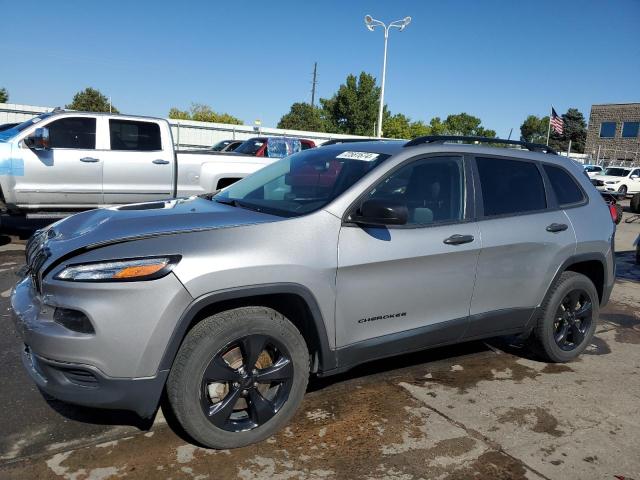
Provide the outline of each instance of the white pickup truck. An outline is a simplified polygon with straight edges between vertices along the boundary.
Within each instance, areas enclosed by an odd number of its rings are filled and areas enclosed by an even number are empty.
[[[205,152],[175,151],[170,126],[166,120],[147,117],[67,111],[53,111],[36,117],[0,133],[0,196],[5,213],[30,215],[36,212],[65,212],[99,207],[202,194],[220,189],[274,161],[274,158],[263,158],[244,155]]]

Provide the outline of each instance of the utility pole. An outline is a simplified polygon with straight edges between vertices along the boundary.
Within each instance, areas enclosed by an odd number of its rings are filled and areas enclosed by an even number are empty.
[[[317,62],[314,62],[313,79],[312,84],[311,103],[312,107],[315,106],[315,96],[317,81]]]

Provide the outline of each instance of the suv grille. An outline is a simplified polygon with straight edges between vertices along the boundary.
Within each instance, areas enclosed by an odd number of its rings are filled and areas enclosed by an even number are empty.
[[[604,186],[604,181],[595,179],[591,179],[592,183],[595,186]]]
[[[37,231],[28,241],[25,249],[26,263],[28,270],[36,289],[40,292],[40,276],[42,267],[51,254],[49,249],[44,245],[47,237],[47,231]]]

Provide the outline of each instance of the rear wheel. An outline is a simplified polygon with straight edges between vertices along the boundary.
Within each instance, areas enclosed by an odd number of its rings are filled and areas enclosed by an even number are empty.
[[[306,344],[296,327],[275,310],[259,307],[245,307],[221,313],[204,319],[189,332],[178,353],[168,379],[167,390],[169,401],[178,420],[187,433],[203,445],[214,448],[234,448],[261,441],[278,431],[295,413],[305,393],[309,371],[309,359]]]
[[[632,198],[630,202],[630,208],[631,212],[636,213],[640,213],[640,193],[635,193]]]
[[[568,271],[563,273],[548,293],[542,306],[542,310],[535,326],[531,340],[533,349],[544,359],[551,362],[567,362],[577,357],[589,344],[594,334],[599,313],[599,300],[597,292],[591,280],[585,276],[575,272]]]

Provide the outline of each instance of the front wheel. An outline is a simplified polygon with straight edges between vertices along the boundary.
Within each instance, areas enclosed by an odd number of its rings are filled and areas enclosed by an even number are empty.
[[[627,186],[625,185],[623,185],[619,187],[618,192],[621,195],[626,197],[627,193]]]
[[[575,358],[587,348],[594,334],[599,313],[599,298],[595,287],[589,278],[579,273],[568,271],[562,273],[545,298],[531,340],[532,347],[544,360],[552,362],[566,362]]]
[[[235,448],[264,440],[276,432],[290,420],[303,399],[309,375],[309,358],[306,343],[297,328],[282,315],[271,309],[260,307],[245,307],[216,314],[201,321],[187,335],[178,353],[167,382],[168,399],[177,419],[188,434],[201,444],[213,448]]]

